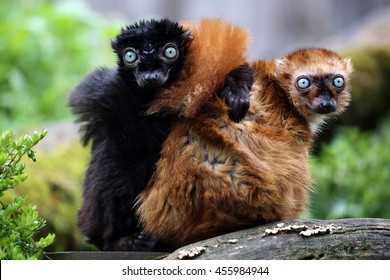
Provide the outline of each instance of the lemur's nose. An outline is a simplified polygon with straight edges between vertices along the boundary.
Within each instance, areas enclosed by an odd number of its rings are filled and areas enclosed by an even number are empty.
[[[161,72],[159,71],[154,71],[152,72],[148,71],[146,72],[142,72],[138,74],[137,79],[137,83],[142,87],[155,87],[163,85],[166,82],[167,78],[168,77]]]
[[[156,82],[159,78],[159,73],[154,72],[150,73],[149,72],[145,74],[144,77],[145,82],[150,83]]]
[[[321,100],[320,104],[321,110],[325,113],[334,112],[336,109],[336,107],[333,101],[334,100]]]

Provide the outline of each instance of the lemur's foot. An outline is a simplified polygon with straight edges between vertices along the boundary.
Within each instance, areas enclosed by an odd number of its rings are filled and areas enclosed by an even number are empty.
[[[159,241],[153,238],[141,231],[142,232],[137,232],[133,234],[119,239],[110,246],[110,248],[106,248],[109,250],[118,251],[153,251],[156,249],[158,242]]]

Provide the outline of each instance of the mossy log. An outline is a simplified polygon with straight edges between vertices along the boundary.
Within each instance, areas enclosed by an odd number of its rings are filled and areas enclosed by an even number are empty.
[[[358,219],[320,220],[294,220],[278,223],[273,223],[231,233],[199,242],[183,247],[168,255],[165,259],[195,259],[199,260],[210,259],[228,260],[235,259],[276,259],[280,260],[291,259],[301,260],[314,259],[390,259],[390,219],[372,219],[360,218]]]

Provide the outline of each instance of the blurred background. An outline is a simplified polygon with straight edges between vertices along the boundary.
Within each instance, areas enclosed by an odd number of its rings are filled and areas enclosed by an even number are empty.
[[[47,128],[50,134],[38,145],[37,163],[27,162],[26,172],[30,175],[26,182],[7,193],[5,199],[11,200],[14,195],[28,194],[32,203],[37,205],[40,215],[48,221],[43,233],[52,232],[56,234],[55,242],[49,250],[53,251],[94,249],[85,243],[75,224],[77,211],[81,203],[83,175],[88,164],[88,149],[80,146],[76,127],[66,105],[69,92],[79,83],[88,72],[101,65],[115,66],[115,58],[108,41],[125,25],[141,19],[167,17],[176,20],[188,20],[197,21],[203,17],[221,17],[247,29],[253,35],[248,57],[255,59],[274,59],[300,47],[323,47],[332,49],[352,59],[355,69],[352,81],[353,100],[350,107],[342,117],[330,124],[319,138],[313,151],[311,166],[315,183],[310,210],[304,214],[304,218],[331,219],[335,218],[356,217],[390,218],[390,0],[346,0],[342,1],[290,0],[145,0],[139,1],[127,0],[52,1],[36,0],[1,0],[0,5],[0,131],[12,129],[19,134]]]

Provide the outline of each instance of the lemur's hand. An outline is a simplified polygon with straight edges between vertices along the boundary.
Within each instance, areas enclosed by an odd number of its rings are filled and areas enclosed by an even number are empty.
[[[219,97],[223,98],[226,104],[229,108],[229,117],[232,121],[237,122],[241,121],[245,116],[249,108],[250,104],[250,93],[254,80],[253,71],[248,64],[245,64],[233,70],[226,76],[225,81],[224,87],[220,93],[219,92]]]

